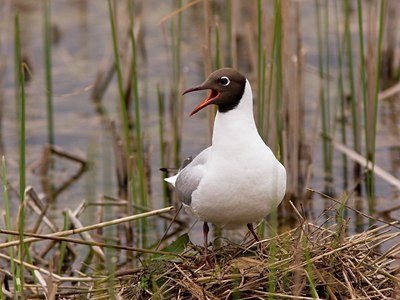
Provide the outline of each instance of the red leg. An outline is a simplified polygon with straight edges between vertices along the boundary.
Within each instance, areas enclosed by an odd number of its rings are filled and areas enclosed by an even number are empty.
[[[204,262],[207,267],[211,267],[212,265],[210,261],[209,262],[208,253],[208,238],[209,228],[207,222],[204,222],[203,226],[204,244]]]
[[[248,223],[247,226],[249,230],[254,237],[257,243],[258,242],[260,241],[258,236],[257,235],[254,230],[253,224],[252,223]]]

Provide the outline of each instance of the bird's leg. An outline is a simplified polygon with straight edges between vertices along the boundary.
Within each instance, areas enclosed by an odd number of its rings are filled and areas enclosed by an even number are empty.
[[[204,262],[207,268],[208,267],[212,267],[212,265],[210,261],[209,262],[208,253],[208,239],[209,227],[207,223],[208,222],[204,222],[203,226],[204,244]]]
[[[254,228],[252,223],[248,223],[247,226],[249,230],[254,237],[256,242],[259,242],[260,240],[256,233],[255,234]]]

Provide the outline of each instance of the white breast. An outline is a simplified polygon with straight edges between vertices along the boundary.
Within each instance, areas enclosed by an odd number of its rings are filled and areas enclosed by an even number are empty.
[[[214,128],[211,151],[206,166],[206,172],[199,185],[192,195],[191,212],[202,221],[213,223],[226,228],[235,228],[259,220],[269,214],[281,201],[285,193],[286,185],[286,173],[284,168],[276,158],[272,152],[264,143],[258,133],[255,125],[252,108],[252,97],[250,85],[246,82],[245,92],[242,99],[237,107],[225,113],[217,113]]]

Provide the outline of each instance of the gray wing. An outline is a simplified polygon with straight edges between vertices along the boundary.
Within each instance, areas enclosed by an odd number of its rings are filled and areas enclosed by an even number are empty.
[[[179,199],[185,204],[190,206],[191,202],[192,193],[196,190],[200,182],[206,171],[205,165],[208,159],[211,147],[209,147],[204,150],[197,156],[193,160],[187,159],[184,162],[176,180],[175,187],[177,191]]]

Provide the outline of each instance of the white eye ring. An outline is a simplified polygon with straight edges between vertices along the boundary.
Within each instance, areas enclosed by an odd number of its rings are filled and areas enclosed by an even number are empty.
[[[228,77],[224,76],[223,75],[220,79],[220,81],[221,85],[226,86],[228,86],[230,83],[230,79]]]

